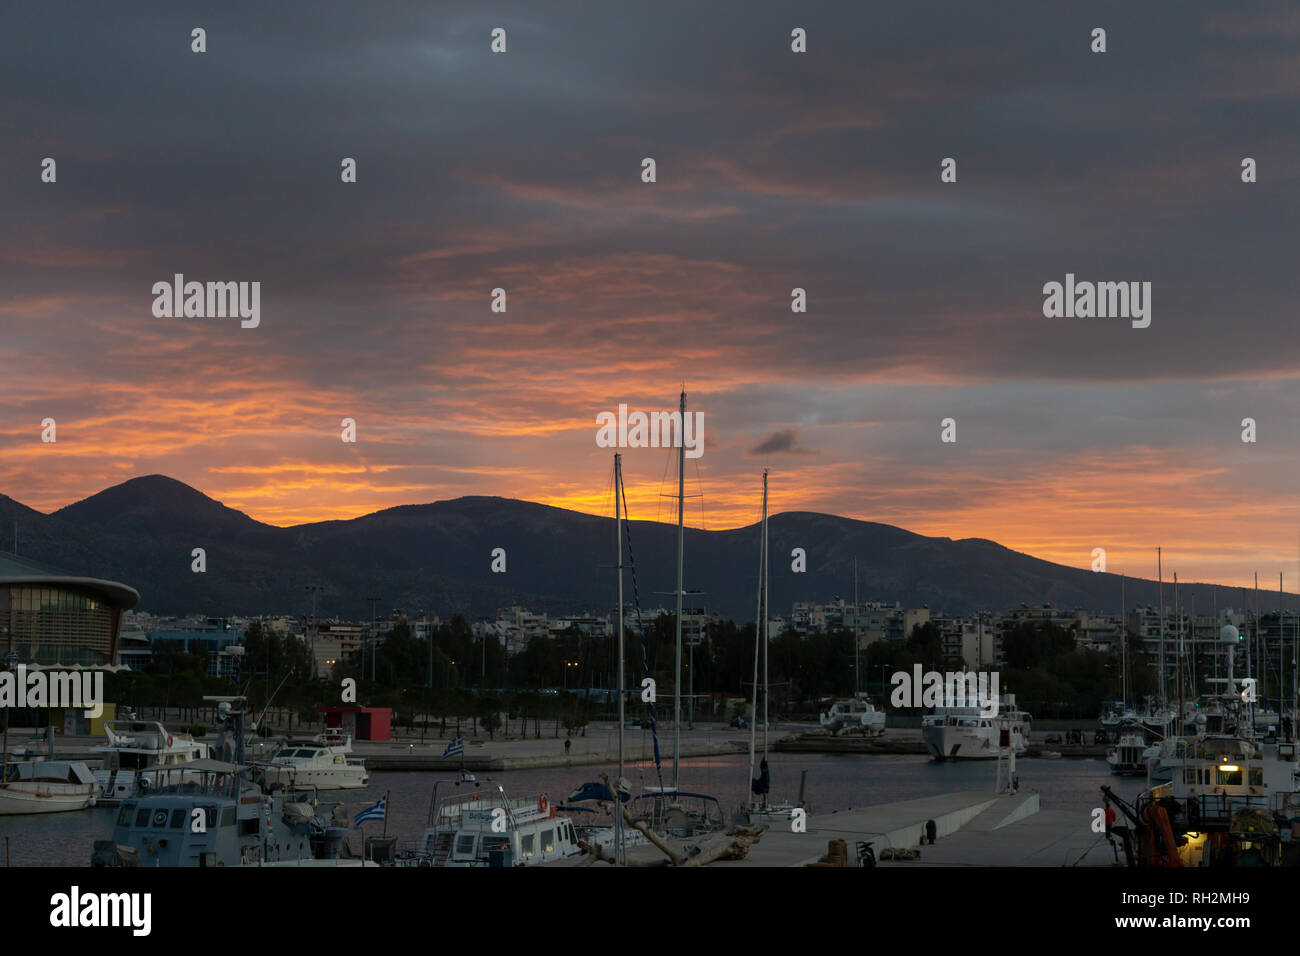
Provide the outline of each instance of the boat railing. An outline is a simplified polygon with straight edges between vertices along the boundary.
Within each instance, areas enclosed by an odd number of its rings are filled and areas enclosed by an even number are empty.
[[[500,811],[505,811],[506,825],[512,829],[518,820],[544,817],[550,813],[550,803],[543,808],[540,801],[476,794],[472,796],[455,795],[438,802],[430,817],[428,825],[435,829],[490,830]]]
[[[183,764],[168,766],[156,766],[137,771],[137,778],[142,794],[194,794],[233,797],[239,794],[239,773],[222,773],[204,769],[195,769]]]
[[[1195,829],[1196,825],[1205,823],[1222,824],[1230,823],[1234,816],[1243,810],[1258,810],[1270,814],[1287,806],[1286,799],[1290,794],[1201,794],[1179,798],[1170,796],[1156,797],[1149,791],[1138,798],[1137,804],[1139,812],[1149,804],[1166,805],[1171,801],[1180,806],[1187,826]]]

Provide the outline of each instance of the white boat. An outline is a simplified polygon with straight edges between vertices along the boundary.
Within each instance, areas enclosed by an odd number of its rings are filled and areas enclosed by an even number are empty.
[[[1107,759],[1113,774],[1122,775],[1138,775],[1147,773],[1147,753],[1150,748],[1144,735],[1134,732],[1129,732],[1121,735],[1116,747],[1108,754]]]
[[[187,734],[168,731],[161,722],[129,719],[103,721],[107,744],[91,748],[92,753],[102,754],[102,768],[93,772],[99,785],[100,805],[115,805],[122,800],[141,796],[140,780],[145,779],[147,784],[155,781],[170,782],[167,771],[210,756],[208,746]],[[142,771],[150,771],[148,776],[142,778]]]
[[[533,798],[507,798],[501,785],[485,781],[480,790],[465,790],[438,800],[436,784],[427,826],[421,841],[413,847],[404,848],[394,863],[401,866],[475,867],[500,866],[530,866],[583,854],[572,819],[559,814],[545,793]]]
[[[5,769],[6,781],[0,784],[0,815],[34,814],[82,810],[94,805],[100,787],[85,762],[55,761],[41,760],[8,765]]]
[[[922,736],[928,751],[934,760],[994,759],[998,757],[1001,731],[1006,730],[1009,736],[1009,745],[1017,755],[1025,753],[1030,730],[1031,716],[1015,707],[1015,694],[1003,695],[997,716],[985,716],[979,706],[937,707],[935,712],[922,718]]]
[[[1140,719],[1140,715],[1132,708],[1117,700],[1102,715],[1099,719],[1099,723],[1104,730],[1111,733],[1119,731],[1123,727],[1134,724]]]
[[[263,772],[263,785],[268,787],[279,786],[286,789],[312,788],[322,790],[361,789],[368,784],[368,776],[362,758],[352,756],[350,735],[327,732],[310,741],[300,742],[287,742],[273,754]]]
[[[884,712],[876,710],[872,702],[864,696],[851,699],[838,699],[830,701],[829,706],[820,713],[819,720],[821,726],[831,734],[859,732],[866,736],[882,736],[885,731],[886,716]]]

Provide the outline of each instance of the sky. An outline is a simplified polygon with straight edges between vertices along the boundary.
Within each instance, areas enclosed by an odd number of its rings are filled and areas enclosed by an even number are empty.
[[[1282,3],[689,2],[685,3],[4,3],[0,20],[0,492],[48,512],[134,476],[166,473],[260,520],[282,526],[467,495],[503,495],[608,515],[612,451],[595,443],[601,411],[675,409],[680,388],[704,418],[705,454],[687,462],[689,525],[725,529],[756,520],[763,467],[771,470],[771,511],[825,511],[954,538],[977,537],[1079,568],[1105,548],[1108,570],[1153,577],[1160,545],[1166,576],[1236,585],[1300,574],[1296,214],[1300,205],[1300,8]],[[178,273],[190,280],[260,282],[260,325],[244,329],[236,317],[155,317],[153,285]],[[1151,282],[1151,320],[1044,317],[1044,284],[1081,280]],[[633,518],[672,518],[673,452],[625,448],[623,469]],[[956,159],[956,182],[940,182],[941,160]],[[807,313],[791,312],[793,288],[806,289]],[[507,312],[491,311],[492,289],[506,289]],[[341,181],[343,158],[356,159],[356,183]],[[1257,182],[1242,183],[1243,158],[1256,160]],[[807,53],[791,51],[793,29],[806,30]],[[355,419],[357,442],[341,441],[342,419]],[[206,53],[191,51],[193,28],[206,30]],[[956,442],[941,441],[942,419],[956,420]],[[56,160],[56,182],[41,182],[44,158]],[[656,182],[642,182],[643,158],[656,160]],[[1256,420],[1256,442],[1242,442],[1243,418]],[[1106,53],[1091,52],[1096,27],[1106,29]],[[41,441],[43,419],[56,420],[56,442]],[[506,31],[506,52],[490,49],[496,27]]]

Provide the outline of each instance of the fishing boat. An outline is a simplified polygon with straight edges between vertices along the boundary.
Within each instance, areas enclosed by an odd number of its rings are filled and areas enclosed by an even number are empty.
[[[4,782],[0,784],[0,815],[39,814],[82,810],[94,805],[100,788],[85,762],[41,760],[7,764],[4,771]]]
[[[262,784],[268,788],[314,787],[319,790],[363,789],[369,781],[363,759],[352,755],[351,736],[337,731],[327,731],[311,740],[284,743],[270,758],[262,773]]]
[[[234,763],[207,758],[190,761],[179,767],[161,767],[142,773],[147,782],[137,795],[122,801],[109,839],[95,841],[91,861],[94,867],[223,867],[281,862],[338,859],[348,830],[342,821],[324,817],[310,800],[299,795],[267,794],[249,778],[249,768],[242,764],[244,754],[243,697],[204,698],[218,703],[218,721],[228,726],[229,744],[237,759]]]
[[[1300,866],[1300,746],[1292,733],[1287,739],[1265,742],[1242,731],[1248,724],[1234,674],[1233,650],[1238,640],[1237,627],[1224,625],[1220,638],[1228,647],[1228,675],[1223,692],[1199,704],[1190,723],[1197,730],[1195,736],[1164,740],[1158,762],[1168,775],[1168,782],[1150,786],[1130,805],[1103,786],[1103,796],[1122,811],[1130,824],[1119,832],[1128,865],[1162,867],[1203,866]]]

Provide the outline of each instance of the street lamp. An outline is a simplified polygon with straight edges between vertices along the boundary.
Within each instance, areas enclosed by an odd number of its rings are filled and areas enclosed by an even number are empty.
[[[310,673],[313,680],[316,678],[316,640],[318,631],[317,614],[317,595],[324,587],[317,585],[309,585],[305,588],[312,593],[313,610],[312,608],[313,624],[311,647],[311,656]]]

